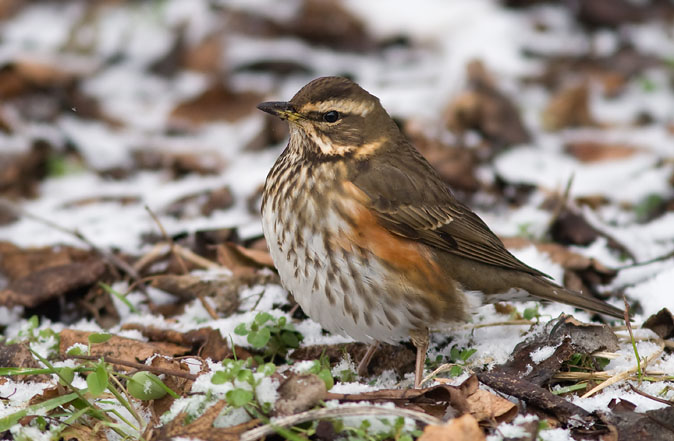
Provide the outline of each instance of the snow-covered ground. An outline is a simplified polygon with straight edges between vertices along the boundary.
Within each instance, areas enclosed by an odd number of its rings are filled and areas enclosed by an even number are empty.
[[[596,51],[608,57],[618,49],[618,38],[625,39],[641,52],[671,58],[674,53],[671,26],[656,22],[627,26],[621,31],[581,32],[567,9],[552,4],[528,10],[505,9],[498,2],[485,0],[453,1],[346,0],[345,7],[364,22],[376,41],[403,35],[411,41],[410,47],[394,46],[372,53],[339,52],[290,37],[269,38],[234,33],[224,37],[221,63],[228,68],[228,83],[236,90],[253,91],[270,100],[288,100],[303,84],[318,76],[348,73],[367,90],[378,96],[392,116],[413,121],[450,137],[443,124],[447,104],[466,87],[465,66],[471,59],[481,59],[500,87],[517,105],[533,140],[504,151],[487,167],[507,182],[536,186],[529,203],[515,209],[477,210],[497,235],[515,236],[526,223],[528,232],[544,232],[553,214],[537,207],[545,194],[562,190],[573,175],[570,198],[602,196],[607,204],[582,211],[592,225],[618,239],[640,262],[655,258],[674,250],[674,213],[670,211],[648,222],[639,222],[633,208],[653,194],[667,201],[673,197],[674,153],[674,98],[670,68],[654,68],[631,80],[619,97],[608,99],[599,84],[590,84],[590,109],[599,126],[546,132],[540,118],[551,92],[521,80],[542,73],[544,61],[525,55],[526,50],[553,55],[577,55]],[[209,84],[208,74],[184,70],[169,78],[150,73],[147,68],[172,47],[176,27],[183,26],[185,40],[195,43],[221,27],[215,5],[273,17],[290,16],[300,2],[267,0],[243,1],[169,0],[161,2],[102,2],[93,18],[85,20],[86,2],[31,2],[0,26],[0,63],[17,60],[57,60],[63,70],[83,72],[81,89],[98,100],[105,114],[121,123],[117,125],[78,117],[77,107],[48,124],[24,119],[0,102],[0,110],[16,120],[17,131],[0,134],[0,151],[22,151],[34,139],[45,138],[58,148],[74,147],[85,160],[86,169],[65,176],[48,178],[40,184],[38,198],[21,201],[22,209],[66,228],[79,231],[101,248],[115,248],[139,257],[150,249],[142,235],[158,231],[145,206],[156,212],[169,235],[232,226],[245,239],[261,235],[260,216],[248,209],[248,200],[256,192],[285,143],[257,152],[245,148],[263,130],[264,114],[252,113],[235,122],[209,122],[180,135],[167,134],[166,121],[177,104],[202,92]],[[665,306],[674,312],[674,265],[672,259],[621,270],[605,290],[624,292],[628,300],[640,304],[635,326]],[[221,173],[210,175],[190,174],[176,180],[163,171],[141,171],[122,181],[103,177],[96,172],[130,165],[134,151],[140,147],[217,156],[225,165]],[[478,349],[468,365],[502,364],[528,331],[528,325],[454,329],[454,345]],[[0,238],[22,247],[61,244],[83,245],[75,238],[27,217],[0,227]],[[230,187],[235,205],[207,216],[175,217],[163,213],[165,208],[180,197],[225,186]],[[256,312],[284,302],[286,294],[277,284],[241,292],[242,299],[265,290],[261,301],[242,304],[257,309],[208,323],[238,344],[246,346],[245,338],[232,333],[238,323],[250,321]],[[574,140],[590,140],[638,147],[638,154],[600,162],[583,162],[567,153],[563,146]],[[140,307],[142,314],[122,313],[122,324],[135,321],[183,331],[199,327],[209,315],[197,301],[177,320],[168,321]],[[620,382],[587,399],[573,398],[574,403],[588,410],[604,409],[617,396],[637,404],[637,412],[665,406],[635,393]],[[282,76],[263,72],[238,71],[236,67],[262,60],[295,61],[313,72]],[[628,264],[602,238],[585,247],[575,246],[573,250],[615,268]],[[562,268],[532,246],[515,253],[528,264],[560,279]],[[320,326],[308,320],[297,324],[306,345],[346,342],[348,338],[322,335]],[[624,339],[618,357],[606,368],[615,372],[632,368],[635,362],[631,345]],[[591,317],[568,306],[552,304],[539,308],[543,321],[567,312],[586,322]],[[7,337],[18,333],[17,311],[0,308],[0,322],[8,324]],[[71,202],[103,196],[133,196],[138,203],[102,202],[76,205]],[[674,374],[674,358],[665,352],[648,366],[654,370]],[[475,314],[474,324],[507,320],[488,305]],[[644,390],[654,395],[669,387],[663,398],[673,400],[672,382],[647,383]],[[570,440],[568,431],[542,431],[542,439]],[[635,126],[630,122],[646,111],[654,121],[648,126]],[[637,343],[641,357],[656,349],[649,340]],[[361,391],[363,386],[338,384],[335,392]],[[377,387],[396,387],[399,380],[391,375]],[[81,21],[81,26],[73,43],[72,28]],[[18,383],[4,383],[2,390],[16,389]],[[449,355],[431,347],[430,356]],[[90,47],[88,52],[72,50],[73,46]],[[80,326],[96,329],[91,321]],[[617,297],[609,302],[622,307]],[[122,61],[109,63],[110,56]]]

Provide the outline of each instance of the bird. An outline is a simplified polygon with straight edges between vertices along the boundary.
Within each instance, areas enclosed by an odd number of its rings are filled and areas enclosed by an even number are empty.
[[[558,285],[546,275],[515,258],[479,216],[456,198],[431,165],[402,133],[377,98],[348,78],[330,76],[318,78],[303,86],[289,102],[263,102],[256,107],[285,121],[289,124],[289,142],[266,176],[261,203],[261,222],[269,251],[282,283],[309,317],[327,330],[371,345],[357,368],[361,375],[367,372],[367,365],[380,342],[394,344],[409,339],[416,349],[414,388],[420,388],[431,329],[470,320],[471,313],[478,305],[508,300],[543,300],[560,302],[621,319],[623,311],[603,301]]]

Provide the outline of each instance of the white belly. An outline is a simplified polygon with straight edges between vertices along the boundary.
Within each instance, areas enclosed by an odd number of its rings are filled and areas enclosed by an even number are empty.
[[[266,203],[262,214],[263,228],[270,252],[283,284],[291,293],[307,315],[330,332],[346,335],[363,342],[381,341],[392,343],[408,338],[414,322],[419,323],[420,310],[410,312],[409,301],[416,293],[407,291],[407,285],[398,280],[372,256],[363,258],[355,253],[345,253],[341,248],[331,245],[331,239],[342,237],[341,231],[350,228],[333,209],[321,210],[309,203],[302,207],[302,214],[313,228],[306,226],[298,236],[283,227],[290,222],[296,222],[298,214],[292,211],[287,201],[279,201],[275,216],[272,216],[272,203]]]

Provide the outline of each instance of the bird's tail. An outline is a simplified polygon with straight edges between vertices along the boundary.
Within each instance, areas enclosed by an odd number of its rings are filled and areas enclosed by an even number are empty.
[[[535,279],[531,279],[533,283],[528,288],[529,293],[536,297],[546,300],[564,303],[594,312],[608,315],[620,319],[624,319],[624,311],[592,296],[568,289],[560,286],[550,281],[540,278]]]

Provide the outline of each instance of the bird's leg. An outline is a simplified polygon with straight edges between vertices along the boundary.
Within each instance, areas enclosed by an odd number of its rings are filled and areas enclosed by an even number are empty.
[[[427,352],[429,344],[429,329],[427,328],[415,330],[410,332],[411,341],[417,350],[415,368],[415,377],[414,388],[420,388],[423,376],[423,371]]]
[[[373,342],[368,348],[364,356],[358,365],[358,372],[357,370],[358,375],[362,377],[367,376],[368,372],[368,367],[371,360],[378,347],[379,342]]]

